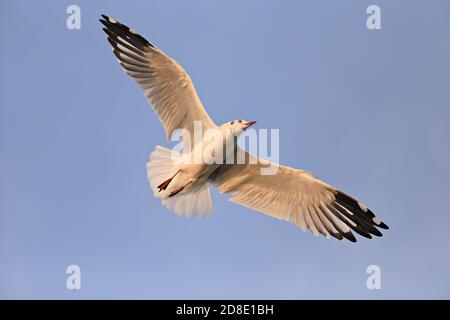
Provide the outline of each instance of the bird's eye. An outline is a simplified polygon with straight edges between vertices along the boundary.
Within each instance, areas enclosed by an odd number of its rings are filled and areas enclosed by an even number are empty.
[[[234,121],[230,121],[232,122],[229,124],[233,125],[234,123]]]
[[[238,120],[239,123],[242,123],[242,120]]]

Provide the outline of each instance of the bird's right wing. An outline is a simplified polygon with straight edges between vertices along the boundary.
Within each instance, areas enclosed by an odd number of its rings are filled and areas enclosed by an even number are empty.
[[[102,14],[101,23],[107,28],[102,28],[108,36],[108,40],[113,48],[113,52],[126,73],[132,77],[144,91],[145,95],[160,119],[165,129],[167,137],[169,140],[176,129],[187,129],[193,135],[194,121],[201,121],[203,131],[216,126],[205,110],[198,96],[190,77],[179,64],[130,28]]]
[[[316,235],[319,233],[326,237],[332,236],[340,240],[344,237],[351,241],[356,241],[350,229],[365,237],[370,238],[374,235],[378,236],[382,235],[376,227],[388,229],[387,225],[382,222],[367,208],[363,204],[328,184],[317,179],[305,171],[268,162],[241,150],[245,155],[246,159],[245,164],[222,164],[210,177],[210,182],[222,193],[228,193],[232,195],[231,201],[280,219],[289,221],[299,226],[304,230],[309,229]],[[274,175],[262,175],[260,169],[275,165],[279,167]]]

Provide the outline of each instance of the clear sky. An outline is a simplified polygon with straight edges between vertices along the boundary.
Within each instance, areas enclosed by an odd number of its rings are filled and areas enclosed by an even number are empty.
[[[236,1],[183,0],[175,1],[0,1],[0,32],[2,44],[0,52],[0,298],[159,298],[273,298],[277,299],[330,298],[450,298],[450,142],[450,1],[436,1]],[[103,13],[129,25],[181,63],[189,73],[208,112],[218,124],[236,118],[258,121],[256,128],[280,128],[280,162],[303,168],[364,202],[391,227],[382,238],[371,240],[360,238],[356,244],[318,238],[291,225],[229,202],[213,189],[214,214],[211,218],[189,220],[170,213],[153,197],[146,178],[145,163],[155,144],[167,145],[163,129],[138,86],[121,71],[97,19]],[[380,5],[382,30],[366,29],[366,8],[371,4]],[[81,7],[81,30],[66,29],[66,8],[73,3]],[[81,267],[81,290],[66,289],[66,267],[75,264]],[[366,289],[366,268],[374,264],[381,268],[381,290]]]

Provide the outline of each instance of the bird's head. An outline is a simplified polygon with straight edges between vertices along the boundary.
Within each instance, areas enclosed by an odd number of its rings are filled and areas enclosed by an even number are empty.
[[[222,129],[229,130],[234,134],[232,135],[238,136],[248,128],[257,122],[255,121],[247,121],[240,119],[236,120],[234,120],[224,123],[221,127]]]

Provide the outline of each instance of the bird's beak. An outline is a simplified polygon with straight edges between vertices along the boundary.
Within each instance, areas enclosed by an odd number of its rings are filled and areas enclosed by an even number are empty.
[[[255,124],[257,122],[255,121],[251,121],[244,124],[245,125],[245,129],[246,129],[251,126]]]

